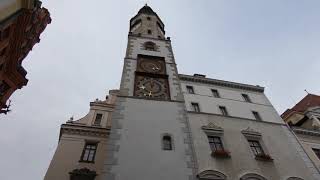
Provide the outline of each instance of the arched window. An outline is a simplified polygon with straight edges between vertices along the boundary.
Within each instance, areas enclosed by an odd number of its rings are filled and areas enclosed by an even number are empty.
[[[172,141],[171,136],[167,135],[164,135],[162,139],[162,142],[163,150],[172,150],[173,149],[172,145]]]
[[[286,180],[304,180],[302,178],[296,177],[290,177]]]
[[[239,179],[241,180],[267,180],[267,179],[260,175],[253,173],[250,173],[246,174]]]
[[[222,173],[218,171],[212,170],[205,170],[203,171],[198,174],[197,173],[197,178],[201,180],[226,180],[227,178],[227,176]]]
[[[156,46],[155,43],[154,43],[150,41],[144,43],[144,48],[147,50],[155,51],[156,50]]]

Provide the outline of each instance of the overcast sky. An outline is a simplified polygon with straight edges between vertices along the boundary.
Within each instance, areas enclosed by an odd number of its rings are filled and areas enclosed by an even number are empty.
[[[146,2],[141,0],[43,0],[43,6],[49,9],[52,18],[52,22],[41,36],[41,42],[35,46],[24,61],[23,65],[28,72],[29,84],[12,95],[12,112],[5,116],[0,114],[0,139],[1,147],[0,180],[39,180],[43,178],[57,145],[60,125],[73,116],[77,119],[85,115],[89,109],[89,102],[97,98],[103,99],[109,90],[119,88],[124,55],[126,50],[129,21]],[[320,94],[320,27],[319,23],[320,15],[320,0],[303,1],[299,0],[201,0],[183,0],[179,1],[167,0],[150,1],[148,3],[157,13],[165,24],[166,35],[171,37],[172,42],[179,73],[189,74],[200,73],[212,78],[264,86],[266,94],[279,113],[292,106],[306,95],[304,88],[311,93]]]

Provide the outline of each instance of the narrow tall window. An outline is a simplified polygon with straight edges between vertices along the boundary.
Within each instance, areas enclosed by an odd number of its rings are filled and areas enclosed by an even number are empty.
[[[227,110],[226,107],[222,106],[219,106],[219,110],[220,109],[222,115],[227,116],[229,115]]]
[[[219,91],[215,89],[211,89],[212,93],[214,97],[219,98],[220,96],[219,92],[217,92]]]
[[[81,161],[86,162],[94,162],[94,160],[97,148],[97,143],[86,143],[84,147],[81,159]]]
[[[197,103],[191,103],[192,109],[194,112],[200,112],[199,104]]]
[[[193,86],[186,86],[188,93],[193,94],[194,94],[194,91]]]
[[[172,141],[170,136],[168,135],[164,135],[166,136],[163,136],[162,142],[163,146],[163,150],[172,150]]]
[[[320,158],[320,149],[312,148],[312,149],[318,158],[319,160]]]
[[[152,34],[152,31],[150,29],[146,32],[148,32],[148,34]]]
[[[250,147],[252,151],[255,155],[263,155],[264,153],[264,152],[259,141],[255,140],[248,140]]]
[[[96,113],[95,122],[94,120],[94,125],[100,125],[101,123],[102,118],[102,114],[98,113],[97,115]]]
[[[255,119],[261,121],[262,119],[259,113],[255,111],[252,111],[253,116],[254,114]]]
[[[243,99],[247,102],[251,102],[251,100],[247,94],[242,94]]]
[[[222,151],[224,149],[223,146],[222,142],[220,137],[214,136],[208,136],[208,138],[211,150],[214,151]]]

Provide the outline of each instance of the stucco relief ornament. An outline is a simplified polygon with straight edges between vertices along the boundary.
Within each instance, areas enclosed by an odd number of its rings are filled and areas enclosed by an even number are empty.
[[[242,134],[248,135],[261,136],[261,133],[258,131],[250,127],[248,127],[240,132],[244,133]]]
[[[66,122],[71,123],[72,123],[74,119],[74,117],[72,115],[68,121]]]
[[[212,122],[211,122],[209,123],[207,124],[209,125],[203,126],[202,125],[202,129],[211,130],[224,130],[219,126],[218,126]]]

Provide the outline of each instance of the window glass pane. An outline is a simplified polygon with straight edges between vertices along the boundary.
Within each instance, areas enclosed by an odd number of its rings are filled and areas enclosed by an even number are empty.
[[[248,95],[246,94],[242,94],[243,99],[247,102],[251,102],[251,101]]]
[[[102,118],[102,114],[98,113],[100,114],[96,114],[96,117],[94,123],[96,125],[100,125],[101,123]]]

